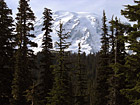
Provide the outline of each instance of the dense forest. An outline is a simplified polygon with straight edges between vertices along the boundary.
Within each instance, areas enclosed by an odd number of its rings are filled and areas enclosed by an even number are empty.
[[[52,38],[51,37],[52,27],[52,10],[44,7],[44,11],[42,15],[44,20],[43,25],[42,31],[44,31],[42,47],[42,51],[35,54],[32,48],[37,47],[37,43],[32,42],[31,38],[32,39],[36,37],[35,35],[31,33],[34,29],[35,16],[29,4],[29,0],[19,0],[18,12],[15,19],[13,19],[12,14],[12,9],[8,8],[6,3],[4,0],[0,0],[0,105],[140,105],[140,39],[140,0],[134,0],[135,5],[125,5],[123,10],[121,10],[121,14],[131,22],[134,24],[124,24],[118,17],[112,16],[112,19],[107,19],[105,12],[103,10],[102,25],[101,43],[102,43],[101,49],[98,53],[92,54],[87,54],[81,51],[81,43],[77,44],[78,51],[76,54],[66,50],[72,44],[66,40],[70,37],[70,33],[65,33],[62,21],[60,23],[57,32],[59,39],[56,43],[56,49],[58,50],[53,50]]]

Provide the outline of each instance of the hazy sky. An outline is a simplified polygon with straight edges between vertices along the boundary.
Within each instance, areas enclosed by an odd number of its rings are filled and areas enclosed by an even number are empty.
[[[42,13],[45,7],[52,9],[54,11],[62,10],[76,12],[92,12],[97,14],[101,16],[102,16],[102,11],[105,10],[106,12],[107,17],[111,18],[110,17],[114,14],[114,15],[119,17],[124,20],[123,15],[122,17],[120,12],[122,8],[123,10],[124,8],[124,6],[122,5],[133,4],[133,0],[30,0],[30,5],[35,14],[38,19],[41,17],[42,17]],[[19,0],[5,0],[8,6],[8,7],[13,9],[13,14],[17,13],[17,9]]]

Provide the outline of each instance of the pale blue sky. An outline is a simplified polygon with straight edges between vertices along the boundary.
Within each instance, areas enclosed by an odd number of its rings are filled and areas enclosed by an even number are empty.
[[[123,20],[126,20],[121,15],[120,11],[122,10],[120,9],[124,9],[124,6],[122,5],[133,4],[133,0],[30,0],[30,5],[35,14],[38,19],[42,17],[42,13],[45,7],[52,9],[54,11],[62,10],[76,12],[90,12],[95,13],[101,16],[102,16],[102,11],[105,10],[106,12],[107,17],[110,18],[114,13],[114,15],[119,17]],[[5,0],[8,6],[8,7],[13,9],[13,14],[17,13],[17,9],[19,0]]]

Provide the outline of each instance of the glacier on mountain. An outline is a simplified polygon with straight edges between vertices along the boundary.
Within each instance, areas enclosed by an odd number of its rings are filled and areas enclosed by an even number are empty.
[[[53,30],[53,32],[51,34],[53,41],[54,51],[55,49],[55,42],[58,41],[57,31],[55,30],[58,30],[60,21],[63,23],[63,27],[65,30],[65,32],[69,32],[70,36],[68,40],[66,41],[71,42],[71,46],[68,49],[68,51],[77,52],[78,48],[78,43],[81,42],[81,50],[87,54],[91,53],[95,53],[99,51],[101,46],[100,37],[101,39],[101,20],[100,16],[97,15],[92,13],[82,12],[76,12],[78,13],[72,12],[62,11],[58,11],[53,13],[53,19],[54,19],[52,28]],[[42,48],[41,46],[44,32],[42,31],[43,25],[43,18],[42,18],[35,23],[35,28],[33,33],[36,35],[36,38],[32,40],[37,43],[38,43],[38,47],[33,49],[35,52],[36,53],[42,50]]]

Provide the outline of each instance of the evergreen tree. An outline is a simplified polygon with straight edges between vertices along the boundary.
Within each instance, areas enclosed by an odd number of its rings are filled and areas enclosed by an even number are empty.
[[[27,91],[26,89],[26,94],[27,102],[31,102],[31,105],[42,105],[42,103],[40,103],[40,98],[38,94],[39,93],[38,88],[39,86],[37,84],[37,80],[33,80],[33,82],[32,87],[31,85]]]
[[[69,69],[67,68],[68,64],[66,60],[66,56],[65,49],[67,49],[68,48],[70,44],[67,42],[66,41],[67,37],[68,39],[68,33],[64,34],[63,24],[61,22],[59,28],[60,28],[58,32],[59,41],[57,43],[56,41],[58,52],[58,58],[57,65],[54,66],[54,71],[53,69],[54,76],[54,80],[53,87],[50,93],[50,97],[48,97],[48,101],[47,105],[71,105],[71,98],[70,87],[70,83],[69,79],[70,80],[68,75]]]
[[[29,89],[29,88],[32,84],[32,79],[31,72],[34,66],[35,66],[33,61],[35,57],[32,50],[31,51],[31,47],[37,47],[37,44],[31,41],[31,38],[35,38],[34,34],[33,34],[29,31],[34,30],[33,23],[33,22],[35,19],[34,13],[32,11],[28,4],[29,0],[20,0],[19,3],[18,11],[16,19],[16,41],[17,51],[15,57],[16,61],[15,62],[15,70],[13,82],[12,88],[12,92],[13,98],[12,103],[15,105],[29,105],[29,103],[27,103],[25,91]]]
[[[113,17],[115,16],[112,16],[112,18],[110,22],[109,21],[110,25],[110,29],[111,33],[109,34],[109,38],[110,52],[109,54],[110,58],[110,63],[114,63],[115,62],[114,59],[111,59],[116,57],[114,57],[115,55],[115,32],[114,21]]]
[[[44,28],[43,27],[42,31],[45,31],[45,33],[43,37],[43,41],[42,45],[43,47],[42,54],[43,52],[43,57],[41,61],[42,64],[41,65],[42,70],[40,80],[41,80],[40,84],[39,84],[41,88],[40,89],[40,101],[43,101],[41,102],[42,104],[40,105],[46,105],[47,101],[46,102],[46,97],[49,97],[49,94],[48,94],[52,88],[53,82],[52,68],[49,67],[52,65],[52,56],[51,49],[53,48],[52,44],[52,40],[50,34],[52,32],[51,25],[52,27],[52,23],[51,23],[53,19],[52,18],[52,14],[50,9],[45,8],[43,15],[44,13],[44,24],[43,22]]]
[[[109,92],[108,91],[109,85],[107,81],[110,71],[109,64],[109,44],[108,33],[108,29],[106,23],[107,19],[105,13],[105,11],[103,11],[103,20],[102,18],[103,23],[102,32],[103,30],[101,41],[102,44],[99,59],[99,64],[100,64],[97,70],[97,78],[96,82],[95,95],[96,96],[95,103],[93,104],[98,105],[106,105],[108,100],[107,95],[108,97]]]
[[[103,55],[108,55],[109,49],[109,40],[108,35],[109,37],[108,32],[108,28],[106,24],[107,20],[105,13],[105,11],[103,11],[103,15],[102,22],[103,22],[102,31],[103,31],[101,41],[102,45],[101,49],[101,53],[105,54]]]
[[[97,72],[96,74],[98,64],[96,63],[98,63],[98,59],[99,53],[95,53],[97,54],[91,54],[87,55],[87,60],[85,61],[86,63],[86,70],[89,72],[87,73],[88,79],[87,77],[88,81],[88,91],[87,89],[89,96],[88,101],[90,102],[87,102],[91,104],[89,105],[94,105],[94,102],[96,98],[95,92],[96,84],[96,79],[97,75],[96,77]]]
[[[108,96],[110,100],[108,101],[109,105],[122,105],[126,104],[129,105],[129,103],[127,99],[120,93],[120,90],[125,87],[126,83],[124,80],[125,80],[124,74],[125,68],[124,68],[126,53],[125,44],[125,40],[124,33],[125,35],[128,29],[129,29],[129,25],[126,25],[122,24],[116,17],[116,19],[111,21],[111,30],[115,30],[114,31],[114,35],[112,34],[113,35],[115,40],[112,39],[111,41],[112,47],[110,54],[110,58],[111,62],[110,65],[112,69],[112,72],[109,79],[110,86],[109,90],[110,92],[109,96]],[[112,28],[113,26],[113,29]]]
[[[78,54],[77,69],[77,74],[76,72],[77,76],[76,75],[77,79],[77,83],[76,90],[77,88],[76,95],[76,105],[86,105],[88,100],[87,99],[87,80],[86,76],[87,78],[86,70],[84,69],[86,69],[84,65],[84,63],[82,63],[81,58],[81,47],[79,42],[78,46],[79,46],[78,50]]]
[[[121,90],[122,94],[124,94],[129,100],[132,104],[133,105],[139,105],[140,103],[140,89],[139,91],[140,83],[140,77],[139,79],[140,71],[140,67],[139,63],[140,59],[140,50],[139,52],[140,47],[140,43],[139,39],[140,35],[139,32],[140,34],[140,11],[139,13],[140,7],[140,1],[138,0],[134,0],[135,4],[136,5],[127,5],[125,6],[125,10],[123,10],[121,11],[122,15],[123,15],[132,22],[137,22],[133,25],[133,29],[130,33],[129,31],[128,37],[128,41],[130,45],[128,46],[128,50],[130,50],[134,52],[130,55],[126,57],[126,65],[125,63],[126,69],[124,70],[126,70],[125,74],[127,85],[124,89]]]
[[[13,29],[14,24],[13,26],[13,20],[11,16],[12,14],[12,10],[8,8],[6,2],[4,0],[0,0],[0,104],[2,105],[6,105],[4,104],[8,105],[9,104],[9,100],[11,97],[11,85],[12,81],[11,81],[13,77],[12,78],[13,68],[13,61],[12,57],[13,59],[14,47],[14,37],[15,37],[13,33],[14,27]]]

